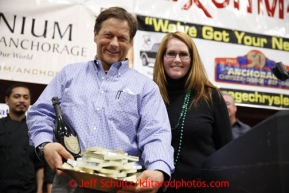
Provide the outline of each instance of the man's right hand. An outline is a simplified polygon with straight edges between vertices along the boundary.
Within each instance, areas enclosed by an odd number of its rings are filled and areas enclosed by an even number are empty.
[[[57,175],[65,175],[63,171],[59,170],[57,170],[57,168],[61,168],[63,163],[62,159],[64,158],[65,160],[70,159],[74,159],[73,156],[59,143],[55,142],[53,143],[49,143],[46,145],[45,145],[43,149],[44,157],[47,163],[48,163],[52,170],[57,172]]]

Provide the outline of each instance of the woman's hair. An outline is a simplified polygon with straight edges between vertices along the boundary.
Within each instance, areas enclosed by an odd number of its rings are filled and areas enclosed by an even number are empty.
[[[187,75],[186,74],[187,79],[185,85],[186,91],[191,90],[195,93],[194,97],[190,106],[193,104],[196,108],[198,103],[201,99],[208,103],[212,103],[212,88],[218,90],[209,80],[206,73],[204,66],[202,62],[196,46],[194,42],[191,37],[186,34],[182,32],[175,32],[173,33],[169,33],[165,36],[161,42],[157,53],[155,62],[154,66],[153,79],[159,87],[162,96],[164,101],[168,104],[170,103],[166,86],[167,82],[166,77],[166,72],[165,72],[163,59],[167,49],[168,42],[172,39],[176,38],[185,43],[187,46],[191,56],[191,65]]]

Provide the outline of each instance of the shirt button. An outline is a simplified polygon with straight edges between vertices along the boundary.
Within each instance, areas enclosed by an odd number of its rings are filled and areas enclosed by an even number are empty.
[[[96,127],[94,127],[93,130],[96,130]]]
[[[101,91],[102,95],[104,92],[105,91]]]
[[[99,109],[101,108],[97,108],[97,111],[101,110]]]
[[[105,77],[102,77],[102,79],[105,79]]]

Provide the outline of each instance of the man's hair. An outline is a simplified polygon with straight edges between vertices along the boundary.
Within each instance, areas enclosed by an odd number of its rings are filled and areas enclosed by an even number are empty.
[[[17,87],[23,87],[28,89],[29,90],[29,94],[31,98],[32,97],[32,93],[30,89],[26,84],[22,83],[16,83],[14,84],[7,89],[6,94],[5,96],[9,98],[11,94],[13,89]]]
[[[132,41],[136,33],[138,24],[136,19],[133,15],[128,12],[123,8],[119,7],[111,7],[107,9],[106,9],[100,13],[97,17],[95,21],[94,29],[98,34],[102,27],[102,23],[106,20],[110,18],[113,18],[125,21],[127,21],[130,29],[130,41]]]
[[[232,95],[226,92],[222,91],[222,95],[225,96],[229,96],[231,99],[233,104],[235,105],[235,101]]]

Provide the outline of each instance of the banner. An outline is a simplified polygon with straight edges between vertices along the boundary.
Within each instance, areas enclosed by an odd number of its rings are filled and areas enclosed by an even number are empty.
[[[0,103],[0,118],[5,117],[6,117],[9,112],[9,107],[4,103]]]
[[[283,62],[287,69],[289,64],[289,0],[261,0],[255,1],[249,0],[245,1],[235,0],[147,0],[143,1],[137,0],[109,0],[105,1],[97,0],[57,0],[53,1],[45,0],[0,0],[0,79],[44,84],[48,84],[61,68],[70,63],[90,60],[95,56],[96,46],[93,40],[93,30],[95,18],[103,9],[113,6],[122,6],[137,17],[139,24],[138,30],[128,57],[133,61],[132,67],[151,78],[152,76],[155,56],[160,42],[167,32],[182,31],[192,37],[196,44],[210,80],[218,87],[233,90],[238,89],[238,93],[264,92],[268,96],[289,96],[289,80],[281,82],[273,75],[270,69],[277,62]],[[288,108],[287,104],[283,99],[282,105],[278,107],[278,102],[271,106],[278,109]],[[269,103],[255,103],[262,108],[271,108]]]
[[[162,18],[197,24],[243,31],[259,34],[289,38],[289,27],[288,23],[289,17],[289,0],[144,0],[146,1],[135,0],[135,13],[139,15]]]
[[[92,60],[96,53],[96,46],[94,42],[94,34],[93,32],[95,19],[102,9],[113,6],[121,6],[132,12],[133,10],[133,0],[124,0],[120,1],[110,0],[105,1],[97,0],[77,0],[69,1],[29,0],[23,1],[15,0],[0,0],[0,71],[0,79],[45,84],[48,84],[61,68],[67,64],[82,61]]]
[[[275,66],[276,62],[282,62],[289,71],[289,59],[288,55],[289,47],[289,39],[285,33],[280,37],[280,31],[285,24],[285,18],[274,18],[276,31],[271,29],[266,33],[266,25],[259,31],[254,28],[248,28],[240,22],[231,22],[231,15],[237,21],[248,17],[248,15],[238,17],[238,10],[230,10],[235,12],[228,17],[219,18],[219,20],[210,17],[205,19],[211,21],[210,25],[201,19],[205,16],[191,10],[195,15],[187,14],[189,10],[183,10],[178,12],[179,16],[173,15],[177,12],[171,11],[179,8],[175,3],[180,1],[170,1],[170,10],[167,2],[163,2],[159,1],[153,5],[153,9],[159,9],[159,11],[154,13],[146,11],[144,15],[139,14],[137,17],[139,24],[139,30],[136,35],[134,43],[134,68],[152,78],[153,68],[156,54],[159,44],[166,33],[170,32],[181,31],[189,35],[193,39],[196,44],[210,80],[213,84],[220,88],[225,88],[229,90],[239,105],[252,106],[262,108],[285,109],[289,108],[288,100],[289,92],[289,80],[279,82],[269,68]],[[251,104],[246,100],[246,96],[250,96],[251,100],[254,94],[256,101]],[[258,19],[262,18],[268,22],[271,18],[256,14]],[[144,7],[144,3],[138,2],[137,7]],[[141,10],[146,10],[151,6],[148,2],[146,8]],[[219,10],[215,12],[216,17],[219,17]],[[236,23],[240,24],[238,27],[231,25]],[[205,5],[209,1],[200,1]],[[238,88],[237,94],[234,94],[235,89]],[[263,100],[258,101],[261,95]],[[135,8],[141,13],[145,12]],[[239,100],[241,95],[244,100]],[[253,24],[256,20],[251,21]]]
[[[236,103],[242,106],[259,107],[271,109],[281,108],[284,109],[289,109],[289,95],[271,93],[254,91],[247,91],[243,90],[233,89],[220,88],[221,91],[224,92],[228,93],[232,95]]]

